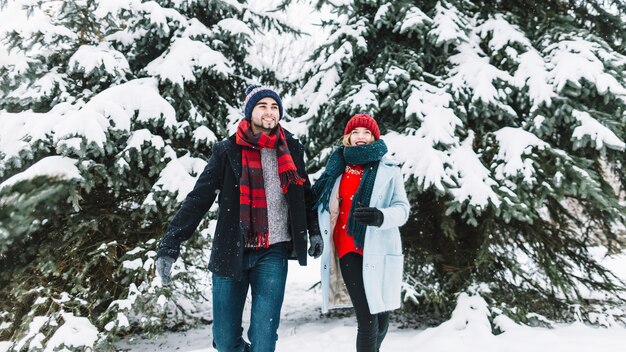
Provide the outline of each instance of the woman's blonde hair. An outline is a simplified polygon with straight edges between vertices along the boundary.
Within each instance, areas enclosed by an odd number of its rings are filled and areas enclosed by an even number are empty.
[[[343,146],[351,146],[350,141],[350,134],[346,134],[340,139]]]

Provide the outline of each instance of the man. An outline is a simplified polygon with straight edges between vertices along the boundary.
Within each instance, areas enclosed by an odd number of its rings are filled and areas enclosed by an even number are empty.
[[[314,199],[304,165],[304,147],[278,123],[283,114],[282,101],[276,92],[265,86],[253,85],[246,89],[244,116],[235,134],[213,146],[211,157],[193,189],[187,196],[158,246],[156,269],[164,284],[169,284],[171,267],[179,254],[180,244],[191,236],[217,196],[219,207],[218,221],[213,238],[209,269],[212,273],[213,296],[213,346],[220,352],[239,352],[243,351],[266,352],[274,351],[285,287],[288,258],[297,258],[301,266],[306,264],[307,228],[309,233],[310,247],[307,253],[316,258],[322,254],[323,244],[319,231],[316,212],[313,208]],[[242,318],[244,306],[249,286],[252,294],[251,318],[248,332],[249,346],[242,338]]]

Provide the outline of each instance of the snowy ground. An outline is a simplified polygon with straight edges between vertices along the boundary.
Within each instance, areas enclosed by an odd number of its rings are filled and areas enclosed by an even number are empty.
[[[479,300],[467,296],[465,302],[452,319],[435,328],[423,330],[406,330],[391,326],[381,350],[386,352],[415,351],[442,352],[494,352],[499,351],[518,352],[614,352],[626,350],[626,328],[593,328],[578,323],[554,329],[532,328],[521,326],[505,320],[501,322],[506,328],[506,332],[496,336],[492,334],[483,312],[485,308]],[[278,352],[313,352],[354,351],[354,344],[356,333],[356,323],[354,317],[340,318],[329,318],[320,315],[321,296],[318,288],[309,290],[319,279],[319,262],[313,261],[306,267],[299,267],[294,261],[290,261],[288,280],[277,347]],[[180,351],[215,352],[211,347],[211,327],[208,326],[188,331],[167,334],[152,340],[141,339],[127,340],[118,344],[120,349],[134,351]],[[626,256],[617,260],[612,260],[609,264],[622,278],[626,278]],[[246,325],[249,318],[249,310],[244,317]]]

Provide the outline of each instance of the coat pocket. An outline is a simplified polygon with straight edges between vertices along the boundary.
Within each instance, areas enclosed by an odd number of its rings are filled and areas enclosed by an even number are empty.
[[[404,255],[385,255],[384,262],[384,266],[385,268],[383,278],[383,300],[386,304],[396,308],[400,306],[401,294],[401,288],[403,273]]]

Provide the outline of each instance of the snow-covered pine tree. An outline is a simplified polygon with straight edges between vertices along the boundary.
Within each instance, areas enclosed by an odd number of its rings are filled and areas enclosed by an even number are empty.
[[[413,210],[403,233],[407,252],[405,301],[414,301],[417,305],[406,304],[418,324],[427,322],[427,317],[444,318],[454,305],[455,295],[463,291],[478,293],[491,301],[494,315],[501,311],[521,321],[532,322],[539,315],[563,321],[577,319],[606,324],[603,313],[624,321],[624,312],[607,309],[619,301],[625,287],[597,261],[603,253],[616,249],[620,235],[624,238],[626,177],[624,163],[626,128],[626,5],[621,1],[548,0],[544,1],[480,1],[458,0],[422,1],[316,1],[317,6],[332,6],[337,18],[328,21],[332,36],[312,55],[296,102],[307,111],[298,119],[309,122],[308,145],[312,172],[322,167],[348,118],[358,112],[370,113],[380,121],[384,139],[396,159],[401,162]]]
[[[155,246],[176,206],[192,188],[215,141],[226,136],[241,116],[240,104],[245,86],[253,81],[279,83],[252,50],[255,32],[271,28],[281,31],[292,30],[273,15],[252,9],[244,2],[209,0],[148,1],[130,0],[32,1],[4,0],[5,10],[28,6],[31,17],[9,22],[0,27],[2,42],[0,72],[0,282],[0,340],[14,340],[13,350],[81,348],[108,341],[109,337],[133,331],[154,331],[210,318],[205,300],[207,251],[210,241],[210,216],[201,227],[200,235],[189,241],[174,269],[174,288],[161,288],[154,276]]]

